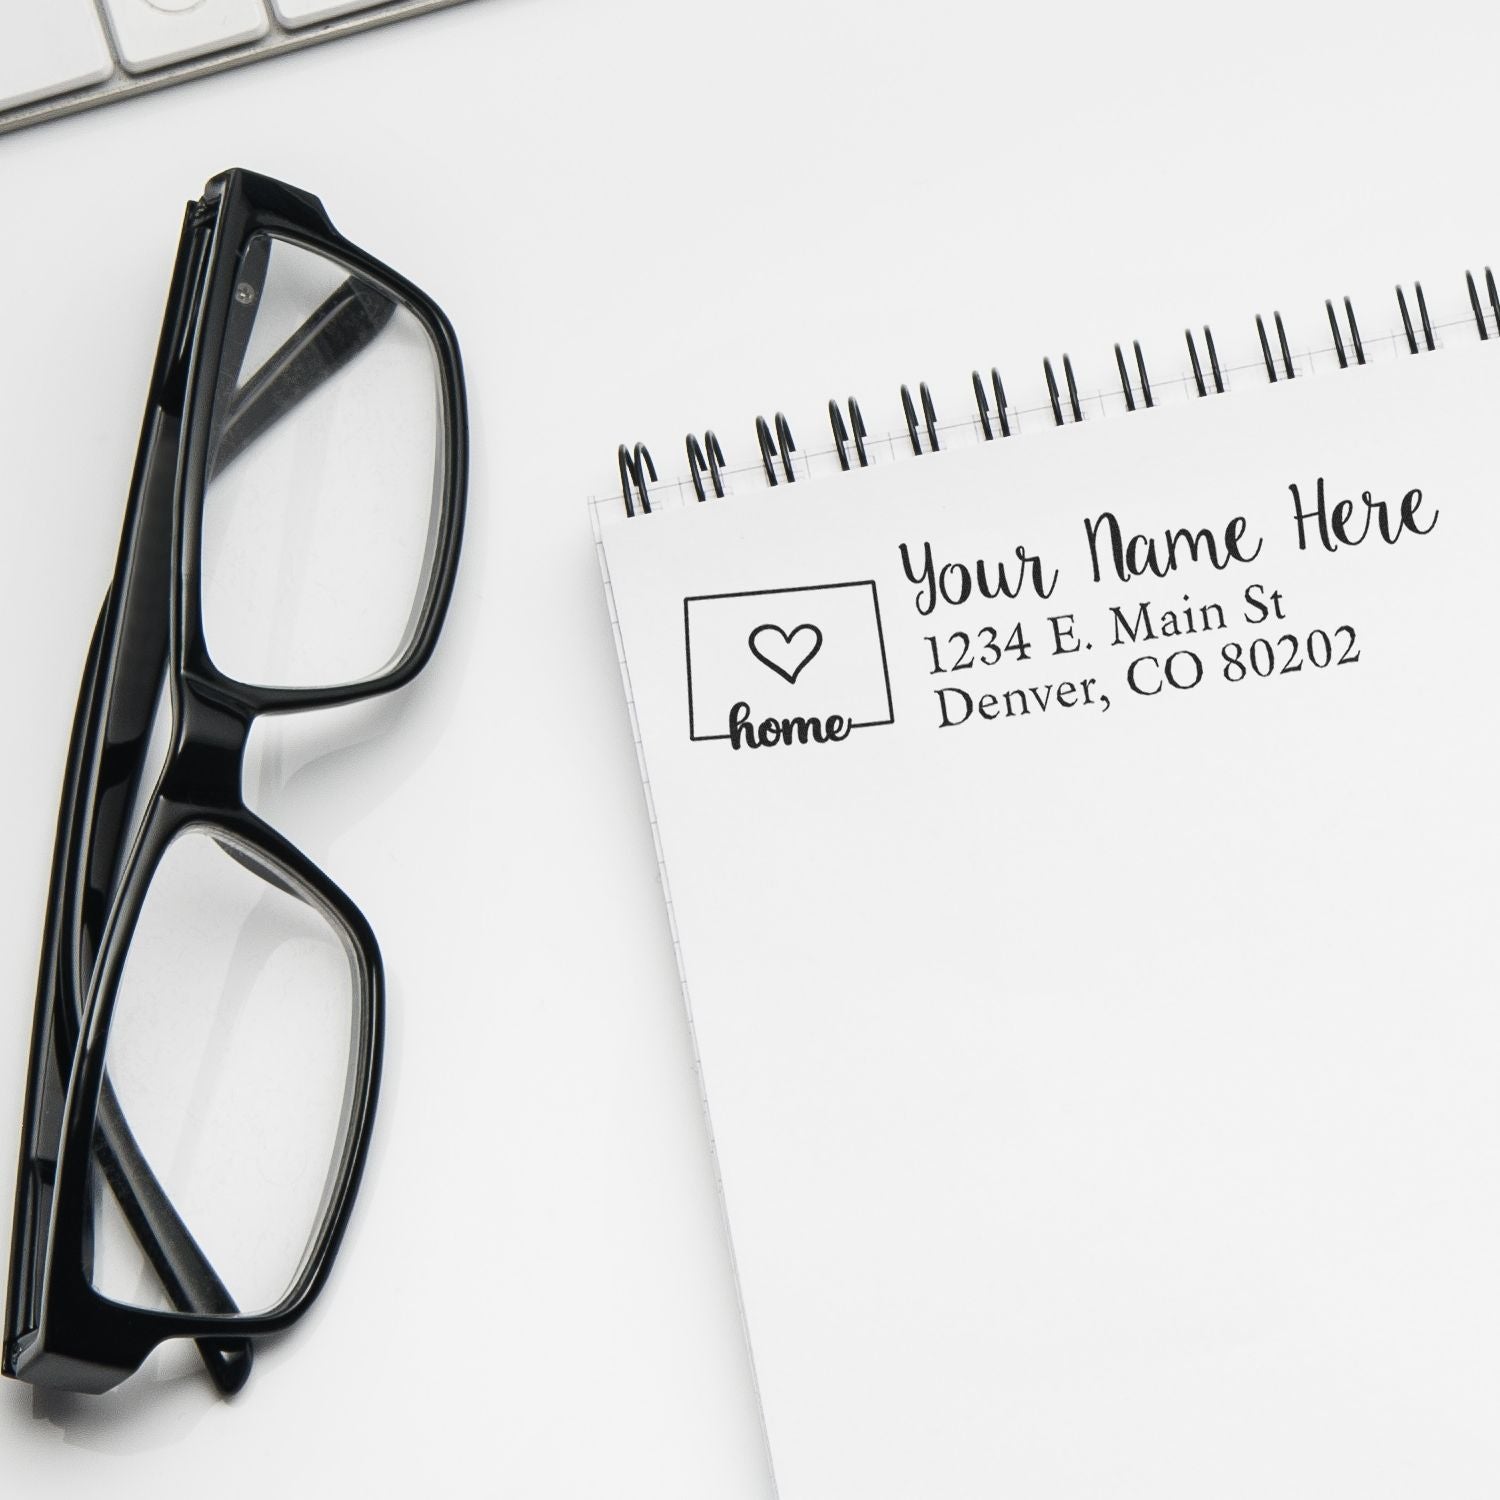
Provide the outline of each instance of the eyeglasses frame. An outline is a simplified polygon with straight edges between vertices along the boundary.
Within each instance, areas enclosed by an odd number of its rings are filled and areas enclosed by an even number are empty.
[[[468,464],[466,397],[457,340],[445,315],[424,292],[338,234],[316,197],[240,168],[213,179],[185,218],[134,471],[115,575],[90,646],[70,748],[55,849],[29,1068],[7,1298],[3,1372],[42,1386],[105,1391],[130,1374],[166,1338],[193,1337],[220,1389],[237,1390],[249,1375],[251,1339],[290,1327],[321,1292],[347,1225],[369,1146],[378,1091],[384,1027],[384,969],[375,935],[358,907],[306,856],[244,804],[241,767],[250,728],[259,716],[345,705],[406,685],[431,658],[452,595],[463,528]],[[259,873],[318,908],[347,942],[358,985],[358,1027],[344,1151],[332,1179],[325,1214],[289,1289],[272,1309],[240,1314],[145,1165],[110,1148],[129,1195],[120,1201],[177,1310],[130,1308],[95,1291],[85,1265],[92,1229],[90,1190],[101,1111],[114,1108],[104,1069],[109,1030],[129,943],[156,868],[173,840],[192,827],[216,834],[270,867]],[[327,687],[271,687],[237,682],[214,666],[205,637],[201,598],[202,518],[223,349],[241,256],[258,232],[330,259],[413,314],[433,341],[442,406],[442,494],[435,508],[427,591],[396,660],[370,679]],[[173,707],[173,744],[107,902],[90,975],[81,949],[99,913],[102,881],[90,882],[103,797],[139,780],[161,672],[132,643],[162,581],[169,585],[166,674]],[[54,1122],[59,1132],[48,1224],[42,1229],[36,1188]],[[48,1096],[48,1052],[68,1079],[62,1106]],[[132,772],[105,783],[104,762],[111,752],[133,762]],[[167,495],[160,449],[178,442]],[[113,720],[128,709],[131,733],[111,739]],[[161,535],[170,499],[170,546]]]

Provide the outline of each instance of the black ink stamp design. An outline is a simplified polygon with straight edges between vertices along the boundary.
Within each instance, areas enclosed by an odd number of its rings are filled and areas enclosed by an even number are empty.
[[[804,622],[789,632],[774,624],[764,624],[753,629],[748,638],[749,649],[756,658],[790,684],[795,685],[798,676],[817,654],[823,643],[823,634],[816,625]]]
[[[688,597],[683,601],[689,732],[694,741],[727,740],[734,749],[839,743],[853,731],[895,722],[876,586],[873,579],[844,583]]]

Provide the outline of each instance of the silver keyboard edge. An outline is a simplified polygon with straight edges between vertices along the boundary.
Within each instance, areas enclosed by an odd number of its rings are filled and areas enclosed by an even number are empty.
[[[292,31],[272,21],[277,30],[256,41],[137,75],[128,74],[117,61],[115,73],[107,80],[0,113],[0,136],[46,121],[286,53],[339,37],[429,12],[477,0],[391,0],[387,4]]]

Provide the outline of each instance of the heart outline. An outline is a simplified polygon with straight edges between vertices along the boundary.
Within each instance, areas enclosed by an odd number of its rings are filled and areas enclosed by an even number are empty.
[[[789,632],[771,622],[753,628],[747,639],[748,648],[753,656],[763,664],[775,672],[791,685],[795,685],[799,675],[821,650],[824,638],[821,629],[815,624],[805,622],[795,627]],[[811,631],[814,638],[812,646],[789,672],[780,662],[767,655],[757,644],[757,638],[768,632],[780,637],[788,648],[805,631]]]

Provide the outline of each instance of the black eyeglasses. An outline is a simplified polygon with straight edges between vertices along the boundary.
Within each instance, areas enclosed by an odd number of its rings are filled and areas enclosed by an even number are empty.
[[[467,468],[467,420],[459,351],[447,318],[422,292],[339,236],[316,198],[268,178],[231,170],[187,208],[113,577],[89,649],[67,761],[43,941],[11,1243],[3,1373],[43,1386],[101,1392],[128,1376],[163,1339],[191,1337],[220,1390],[236,1391],[250,1374],[252,1337],[284,1329],[304,1312],[329,1275],[367,1152],[380,1072],[384,1002],[380,952],[368,923],[346,894],[244,803],[241,764],[257,716],[351,703],[406,684],[431,657],[452,590],[460,548]],[[153,732],[170,731],[160,775],[151,780]]]

